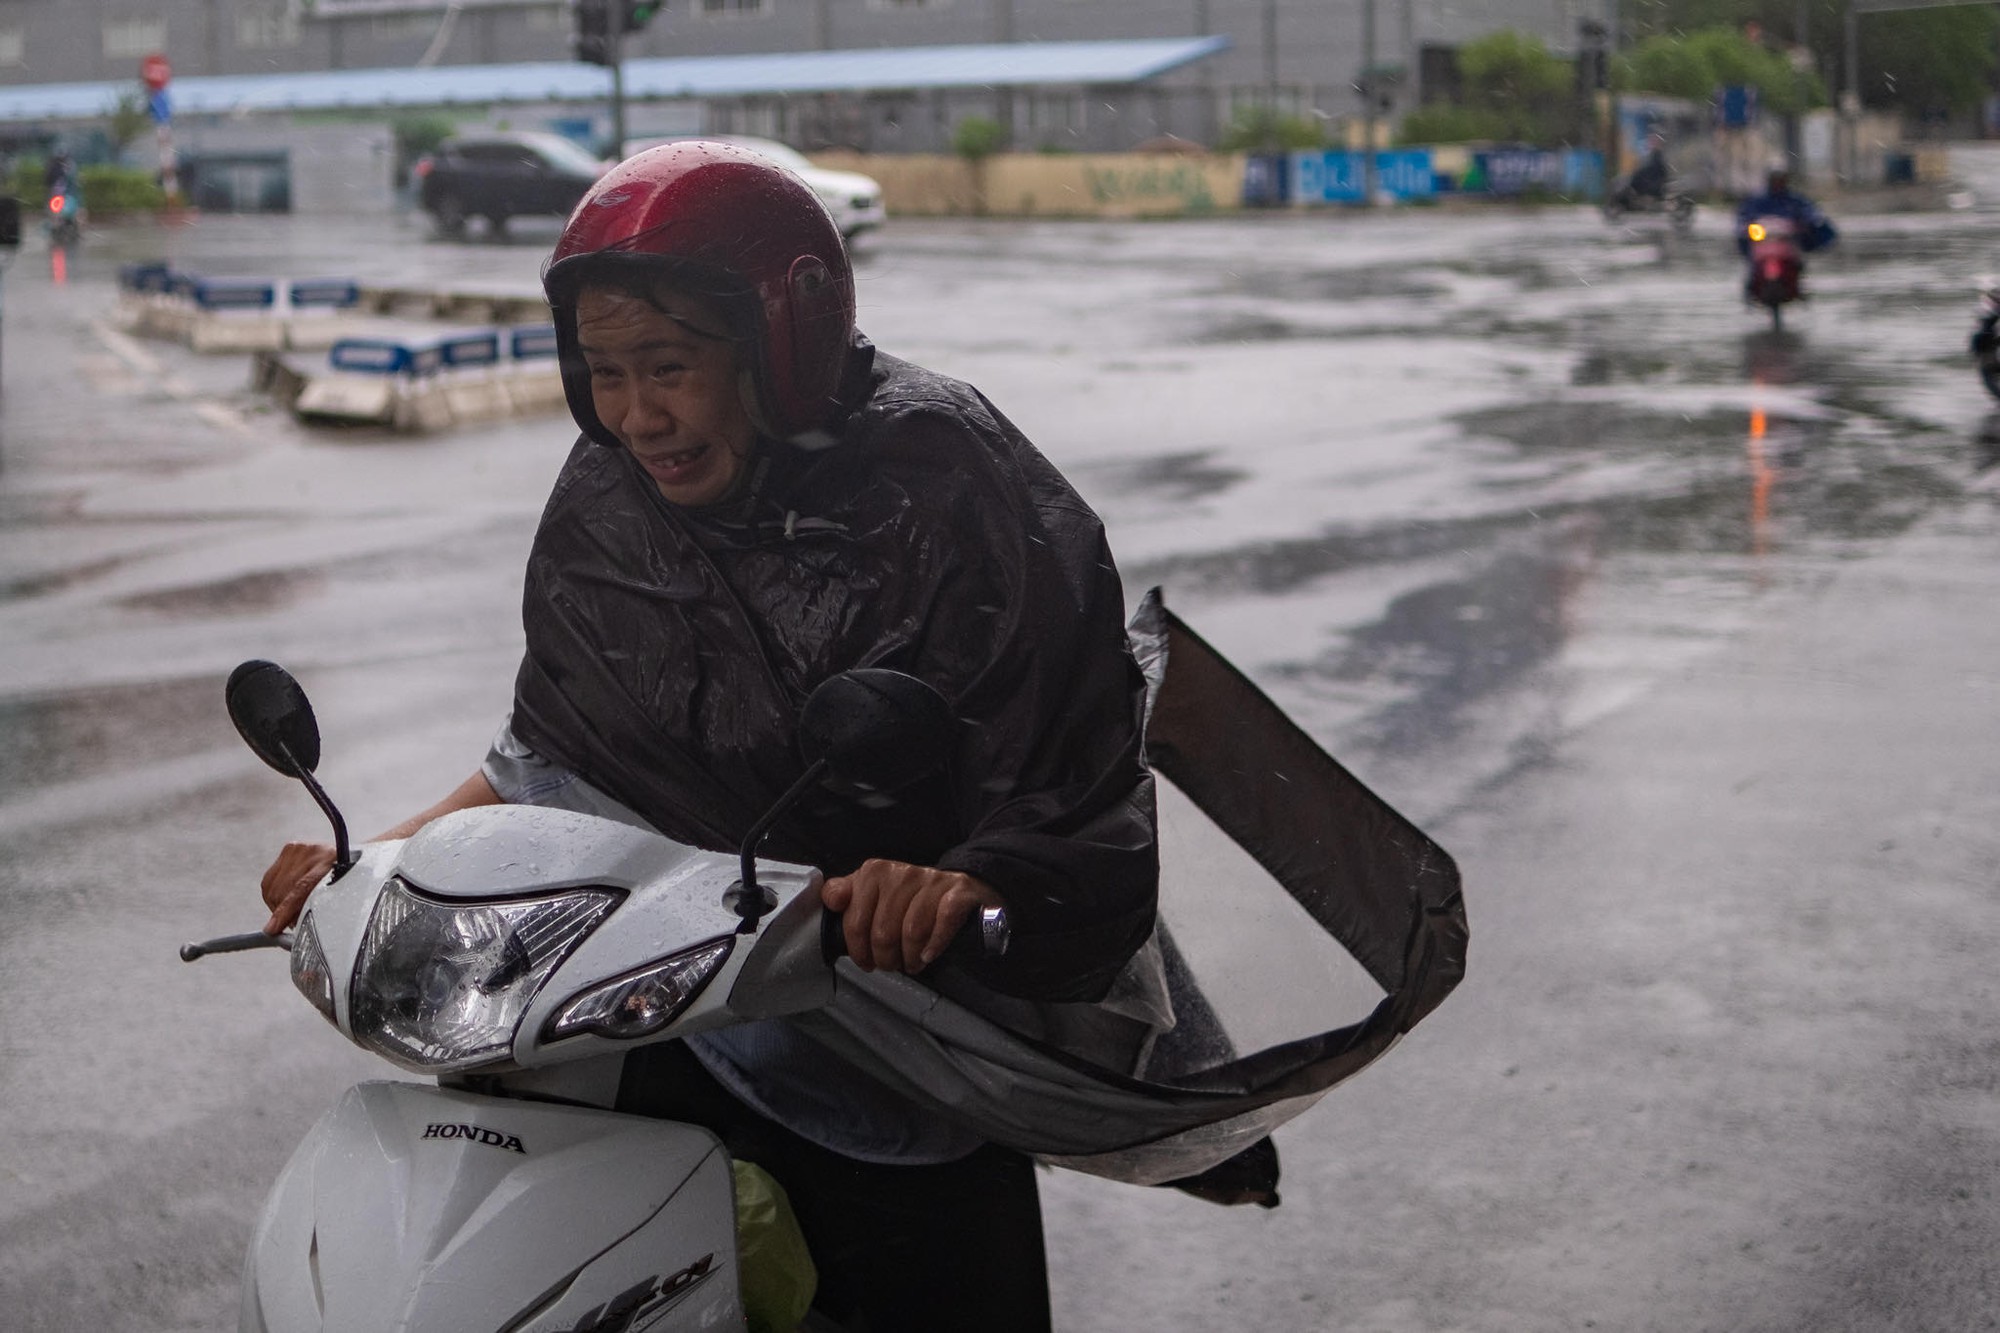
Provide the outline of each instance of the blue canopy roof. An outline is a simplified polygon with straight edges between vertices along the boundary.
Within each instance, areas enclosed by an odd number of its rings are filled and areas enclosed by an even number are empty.
[[[630,99],[711,97],[1057,85],[1136,84],[1228,48],[1228,37],[988,44],[629,60],[625,64],[626,95]],[[377,69],[182,78],[174,81],[169,92],[176,115],[361,109],[603,100],[609,93],[609,71],[577,62]],[[91,119],[103,115],[118,96],[136,87],[131,81],[0,87],[0,122]]]

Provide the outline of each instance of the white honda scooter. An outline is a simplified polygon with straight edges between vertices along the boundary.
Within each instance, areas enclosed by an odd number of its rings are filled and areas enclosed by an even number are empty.
[[[740,857],[702,851],[623,823],[560,810],[494,805],[445,815],[406,840],[349,849],[345,825],[316,780],[319,730],[298,683],[273,663],[245,662],[229,678],[228,709],[245,741],[276,770],[303,781],[335,826],[337,861],[289,936],[239,935],[182,947],[183,959],[264,946],[289,947],[293,984],[353,1042],[436,1083],[367,1082],[349,1089],[302,1141],[266,1200],[244,1264],[241,1330],[497,1330],[501,1333],[600,1333],[743,1329],[731,1159],[706,1129],[612,1112],[624,1055],[636,1045],[813,1009],[832,999],[838,931],[819,903],[819,870],[752,859],[765,830],[826,773],[855,786],[891,789],[941,768],[956,725],[944,701],[920,681],[888,671],[853,671],[815,691],[800,718],[803,745],[820,758],[748,835]],[[985,912],[961,943],[991,955],[1006,949],[1005,914]]]

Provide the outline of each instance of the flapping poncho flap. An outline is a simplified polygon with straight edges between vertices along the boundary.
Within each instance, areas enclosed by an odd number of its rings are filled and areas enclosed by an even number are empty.
[[[1383,1053],[1443,999],[1463,976],[1468,934],[1456,868],[1447,853],[1329,757],[1245,677],[1168,611],[1156,590],[1147,596],[1130,629],[1149,687],[1147,758],[1272,876],[1388,992],[1368,1015],[1351,1025],[1239,1056],[1223,1041],[1162,1041],[1136,1070],[1116,1070],[1076,1052],[1021,1036],[916,980],[843,968],[833,1005],[798,1021],[816,1038],[912,1099],[961,1119],[991,1140],[1076,1169],[1140,1183],[1160,1183],[1194,1175],[1237,1154]],[[1198,996],[1177,986],[1174,998],[1183,1028],[1207,1013]],[[1208,1063],[1190,1057],[1199,1051],[1223,1057]]]

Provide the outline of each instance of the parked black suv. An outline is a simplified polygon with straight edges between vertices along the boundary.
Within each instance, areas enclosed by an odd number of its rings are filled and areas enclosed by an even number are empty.
[[[495,233],[502,231],[509,217],[523,215],[567,215],[585,192],[608,167],[575,142],[550,132],[494,132],[450,138],[412,167],[421,207],[431,215],[440,235],[460,236],[469,216],[484,216]]]

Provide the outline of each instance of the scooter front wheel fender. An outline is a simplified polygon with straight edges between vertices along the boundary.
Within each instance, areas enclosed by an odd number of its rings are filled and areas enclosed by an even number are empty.
[[[616,1314],[619,1328],[741,1330],[731,1162],[713,1136],[696,1127],[569,1105],[514,1100],[408,1083],[370,1082],[348,1089],[301,1143],[269,1195],[246,1255],[239,1328],[264,1333],[504,1328],[525,1333],[556,1333],[600,1327]]]

